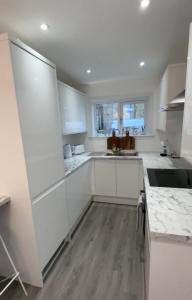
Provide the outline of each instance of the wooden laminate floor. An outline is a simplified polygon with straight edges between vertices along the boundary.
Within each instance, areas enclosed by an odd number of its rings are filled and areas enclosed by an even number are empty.
[[[46,281],[43,289],[40,289],[28,286],[27,289],[29,294],[28,299],[24,296],[18,283],[14,283],[10,289],[0,298],[3,300],[21,300],[25,299],[32,300],[126,300],[144,300],[143,283],[143,265],[140,260],[140,249],[137,244],[135,227],[136,219],[136,208],[126,206],[94,203],[91,207],[74,236],[71,243],[67,246],[50,273]]]

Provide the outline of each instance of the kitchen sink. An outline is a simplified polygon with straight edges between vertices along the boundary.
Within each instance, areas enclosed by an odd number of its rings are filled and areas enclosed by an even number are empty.
[[[105,152],[92,152],[87,156],[94,156],[92,157],[97,156],[105,156]]]
[[[105,153],[107,152],[93,152],[88,155],[90,156],[94,156],[92,157],[97,156],[119,156],[123,157],[122,156],[126,157],[133,156],[137,156],[138,154],[139,153],[132,151],[134,152],[125,153],[127,152],[121,152],[117,154],[114,154],[109,152]]]
[[[125,157],[130,156],[136,156],[139,154],[137,152],[123,153],[119,152],[121,153],[116,154],[110,153],[105,153],[105,156],[127,156]]]

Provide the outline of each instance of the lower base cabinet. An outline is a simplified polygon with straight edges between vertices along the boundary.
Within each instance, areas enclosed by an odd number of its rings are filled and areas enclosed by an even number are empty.
[[[57,184],[52,188],[41,196],[35,199],[32,205],[33,214],[37,244],[40,260],[40,265],[41,271],[44,269],[60,245],[64,240],[81,215],[91,199],[91,162],[88,162],[68,177]]]
[[[65,181],[63,180],[52,188],[49,192],[36,199],[32,205],[36,237],[37,239],[37,245],[39,253],[40,259],[40,264],[41,270],[43,270],[55,252],[62,242],[66,237],[69,231],[69,226],[67,208],[65,192]]]
[[[191,263],[192,257],[191,245],[187,243],[187,240],[183,242],[166,239],[164,240],[162,236],[159,238],[150,238],[149,234],[149,230],[147,228],[145,239],[145,282],[146,300],[187,300],[192,299],[192,287],[191,283],[192,273]],[[146,226],[148,223],[146,219]]]
[[[142,184],[141,176],[142,178],[141,165],[141,161],[136,159],[111,159],[107,160],[103,159],[94,159],[94,165],[93,178],[94,176],[93,184],[94,186],[93,191],[94,195],[101,196],[121,198],[138,199],[140,189],[142,189]]]
[[[138,198],[139,194],[139,186],[140,168],[140,164],[138,160],[118,160],[116,161],[117,191],[117,196],[119,197]]]
[[[91,162],[87,162],[76,171],[68,177],[66,179],[66,195],[67,203],[69,218],[69,226],[71,230],[87,206],[91,198]]]
[[[146,213],[145,226],[145,232],[144,249],[144,259],[145,263],[144,272],[144,276],[145,294],[146,300],[148,299],[149,287],[149,279],[150,273],[149,275],[150,269],[150,243],[151,245],[150,238],[149,228],[148,217]]]
[[[115,196],[116,194],[116,175],[115,170],[116,166],[115,164],[115,160],[114,160],[95,159],[94,162],[94,193],[95,195],[110,196]]]

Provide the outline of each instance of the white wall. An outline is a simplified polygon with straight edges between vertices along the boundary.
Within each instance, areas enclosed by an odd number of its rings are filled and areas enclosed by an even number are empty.
[[[91,124],[92,124],[91,110],[91,106],[94,101],[112,100],[119,101],[117,100],[145,97],[149,97],[149,107],[148,122],[151,128],[151,133],[153,136],[136,137],[136,147],[137,151],[151,151],[160,152],[160,141],[158,132],[156,130],[156,122],[157,100],[157,94],[156,92],[159,81],[158,79],[139,79],[129,78],[131,79],[124,80],[108,81],[98,82],[82,86],[81,89],[88,95],[89,101],[88,112],[89,136],[93,135],[92,134]],[[100,138],[88,137],[88,149],[91,151],[106,151],[106,138]]]
[[[182,132],[183,112],[168,112],[168,129],[167,133],[156,130],[157,126],[157,114],[163,113],[159,111],[159,95],[158,91],[160,79],[148,79],[139,79],[129,78],[131,79],[123,80],[96,82],[88,85],[78,85],[78,89],[87,94],[89,99],[87,110],[88,135],[86,134],[80,134],[65,136],[63,138],[63,144],[69,143],[72,144],[84,143],[87,151],[106,151],[106,138],[92,138],[92,120],[91,105],[94,101],[111,100],[116,100],[126,98],[145,97],[149,97],[149,102],[148,123],[148,127],[151,127],[154,136],[136,137],[136,147],[137,151],[153,151],[157,152],[161,151],[160,141],[168,139],[168,142],[170,151],[180,154]],[[70,84],[76,87],[77,86]]]
[[[181,153],[181,144],[182,134],[183,116],[183,111],[171,111],[167,113],[168,122],[166,136],[170,150],[170,152],[176,152],[179,156]]]

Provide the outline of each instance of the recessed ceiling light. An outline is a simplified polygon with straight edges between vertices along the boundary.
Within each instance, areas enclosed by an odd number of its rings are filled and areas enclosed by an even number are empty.
[[[49,26],[48,24],[44,23],[40,25],[41,30],[45,31],[48,30]]]
[[[89,70],[88,68],[86,71],[87,74],[90,74],[91,72],[90,68]]]
[[[150,4],[150,0],[141,0],[140,5],[141,9],[145,10]]]
[[[139,67],[144,67],[145,63],[144,61],[141,61],[139,65],[141,66]]]

